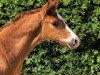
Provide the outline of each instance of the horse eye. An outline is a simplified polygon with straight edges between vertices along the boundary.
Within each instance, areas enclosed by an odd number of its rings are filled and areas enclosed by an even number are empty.
[[[53,22],[52,25],[56,27],[59,26],[59,22]]]

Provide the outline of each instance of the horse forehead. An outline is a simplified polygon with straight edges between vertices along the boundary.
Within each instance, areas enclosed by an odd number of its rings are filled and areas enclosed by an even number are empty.
[[[59,13],[55,13],[55,14],[48,15],[46,16],[49,21],[52,20],[57,20],[58,19],[62,21],[60,22],[64,22],[65,25],[65,23],[62,17]]]
[[[60,14],[58,13],[57,12],[57,16],[60,20],[64,21]]]
[[[57,17],[65,24],[65,27],[67,25],[62,17],[59,13],[57,13]]]

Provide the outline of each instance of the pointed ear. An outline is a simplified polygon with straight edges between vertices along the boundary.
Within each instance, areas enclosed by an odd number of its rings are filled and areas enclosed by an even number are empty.
[[[44,5],[42,6],[40,12],[42,16],[45,16],[48,11],[56,11],[58,4],[58,0],[48,0],[48,2]]]
[[[51,10],[55,11],[56,11],[56,10],[58,6],[58,0],[51,0],[53,1],[50,6],[49,10],[50,10],[53,11]]]

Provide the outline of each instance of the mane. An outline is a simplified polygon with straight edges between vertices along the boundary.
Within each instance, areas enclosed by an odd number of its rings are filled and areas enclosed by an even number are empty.
[[[26,11],[22,12],[16,15],[14,19],[13,18],[13,22],[17,21],[22,17],[27,14],[34,14],[32,13],[36,14],[35,13],[40,11],[40,8],[37,9],[28,11]]]
[[[0,27],[0,30],[12,24],[13,23],[14,23],[24,16],[24,15],[29,14],[34,14],[40,11],[40,8],[37,9],[28,11],[21,12],[16,15],[15,18],[14,18],[10,21],[4,25]]]

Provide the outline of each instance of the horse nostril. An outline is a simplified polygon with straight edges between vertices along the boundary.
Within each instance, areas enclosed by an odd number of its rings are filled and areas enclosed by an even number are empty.
[[[79,39],[77,38],[73,39],[72,39],[70,43],[71,47],[72,46],[78,45],[79,41]]]
[[[76,38],[75,40],[75,44],[78,45],[79,45],[80,41],[79,38]]]
[[[78,39],[75,39],[75,44],[78,43]]]

